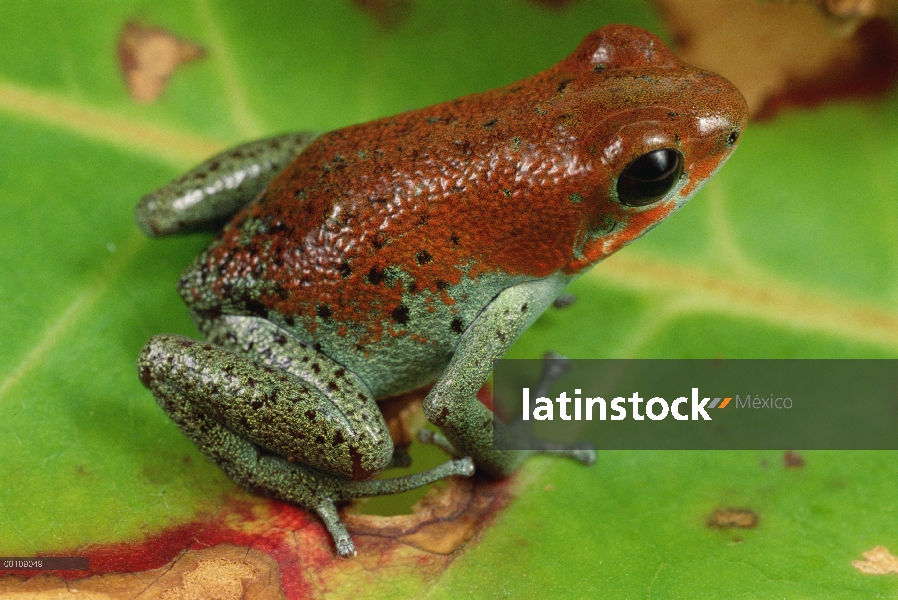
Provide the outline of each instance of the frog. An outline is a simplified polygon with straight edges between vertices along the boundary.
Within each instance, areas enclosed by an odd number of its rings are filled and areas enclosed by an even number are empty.
[[[135,209],[138,226],[151,237],[209,231],[215,238],[181,275],[178,288],[203,340],[162,333],[149,339],[137,359],[138,376],[173,422],[236,483],[247,489],[317,513],[342,558],[357,553],[336,506],[352,499],[406,491],[452,476],[508,476],[537,450],[499,450],[492,441],[505,427],[476,396],[496,362],[577,276],[644,234],[682,207],[731,155],[746,125],[746,100],[726,78],[682,63],[656,35],[631,25],[608,25],[588,34],[571,55],[544,71],[504,87],[326,133],[291,133],[244,144],[217,155],[143,198]],[[450,460],[428,471],[390,478],[374,478],[387,468],[409,462],[392,440],[378,401],[429,386],[423,412],[438,431],[423,430],[420,439],[446,450]],[[596,459],[592,450],[570,449],[559,453],[588,465]]]

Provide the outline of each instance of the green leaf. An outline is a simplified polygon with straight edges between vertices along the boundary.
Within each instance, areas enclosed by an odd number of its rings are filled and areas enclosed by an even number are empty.
[[[234,540],[270,540],[265,522],[285,523],[283,514],[242,494],[172,425],[137,379],[133,362],[146,339],[161,331],[197,336],[174,288],[179,273],[209,240],[205,235],[151,241],[138,234],[132,217],[135,200],[223,146],[271,133],[296,129],[331,129],[505,84],[543,69],[569,53],[586,33],[608,22],[632,22],[665,34],[647,3],[636,2],[574,3],[556,10],[528,1],[407,2],[406,17],[387,25],[350,2],[260,3],[243,0],[174,2],[32,0],[0,6],[0,307],[0,527],[0,556],[82,550],[89,545],[137,544],[164,531],[216,521],[222,507],[247,502],[253,515],[228,520]],[[592,468],[535,458],[510,482],[477,488],[496,500],[476,538],[450,557],[405,546],[376,570],[378,542],[361,541],[359,562],[329,563],[297,573],[308,593],[352,596],[362,581],[368,593],[534,597],[870,597],[895,594],[895,576],[862,575],[850,562],[880,543],[898,552],[894,452],[805,452],[803,468],[785,468],[781,454],[767,452],[606,452]],[[898,352],[898,96],[877,101],[833,104],[749,126],[733,159],[681,213],[574,284],[578,302],[566,310],[550,310],[512,350],[511,356],[534,357],[549,349],[580,357],[895,357]],[[206,59],[178,68],[157,104],[137,105],[127,94],[114,50],[123,23],[135,17],[206,47]],[[718,529],[707,526],[714,509],[749,508],[760,517],[754,529]],[[496,514],[511,493],[517,498]]]

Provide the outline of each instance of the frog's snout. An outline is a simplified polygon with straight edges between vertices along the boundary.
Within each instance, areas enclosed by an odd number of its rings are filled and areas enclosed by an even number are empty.
[[[748,118],[748,106],[745,98],[735,85],[725,78],[716,74],[708,74],[716,80],[715,93],[709,95],[713,97],[716,105],[715,114],[726,123],[725,127],[726,133],[726,141],[729,146],[735,146],[746,126]]]

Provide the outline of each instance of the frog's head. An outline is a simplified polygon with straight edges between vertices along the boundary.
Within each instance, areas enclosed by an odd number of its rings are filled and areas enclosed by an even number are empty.
[[[733,152],[747,121],[747,106],[740,92],[727,79],[682,63],[654,34],[628,25],[610,25],[590,34],[572,55],[559,64],[556,74],[565,84],[565,98],[559,98],[554,108],[567,116],[576,112],[574,133],[584,156],[590,156],[593,169],[582,203],[584,222],[568,272],[577,272],[595,263],[637,238],[681,207],[714,173]]]

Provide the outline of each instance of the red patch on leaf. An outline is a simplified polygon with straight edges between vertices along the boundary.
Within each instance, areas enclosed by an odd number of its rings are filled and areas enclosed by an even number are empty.
[[[183,561],[193,570],[160,584],[167,590],[172,585],[184,585],[191,573],[216,566],[216,561],[232,568],[239,566],[257,574],[254,585],[267,581],[268,593],[278,579],[286,598],[305,598],[325,594],[328,589],[343,589],[350,578],[363,586],[368,578],[373,584],[387,576],[394,577],[406,571],[415,573],[415,577],[436,577],[458,554],[458,550],[474,539],[513,496],[513,478],[494,481],[476,478],[451,478],[448,486],[433,489],[413,508],[413,514],[389,517],[343,513],[344,521],[356,544],[358,556],[349,560],[337,558],[332,539],[314,513],[280,502],[242,494],[231,497],[218,513],[157,532],[144,540],[95,545],[51,552],[53,556],[77,556],[90,558],[90,571],[52,571],[13,570],[0,572],[0,595],[6,589],[31,590],[27,581],[40,575],[33,588],[66,590],[66,582],[79,581],[78,590],[127,590],[131,586],[142,593],[147,590],[147,581],[153,581]],[[123,580],[116,574],[142,573],[146,576]],[[235,546],[246,550],[246,561],[238,551],[235,561]],[[145,573],[160,568],[160,573]]]

